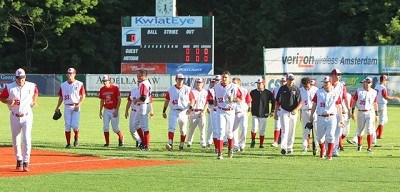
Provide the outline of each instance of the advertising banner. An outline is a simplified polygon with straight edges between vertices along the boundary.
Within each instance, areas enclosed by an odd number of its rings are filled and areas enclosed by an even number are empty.
[[[206,74],[212,74],[212,68],[213,70],[212,64],[203,63],[199,64],[186,64],[188,63],[180,64],[168,63],[167,66],[167,73],[173,75],[177,75],[175,74],[181,73],[185,75],[189,75]]]
[[[121,63],[121,73],[126,74],[136,74],[138,70],[147,70],[148,72],[148,74],[166,74],[167,70],[167,66],[166,63]]]
[[[380,56],[382,63],[381,69],[382,73],[386,74],[395,73],[400,73],[400,46],[381,46],[380,49]]]
[[[306,47],[284,48],[264,48],[264,66],[266,74],[280,74],[285,73],[302,74],[306,73],[311,74],[317,74],[330,73],[332,69],[336,68],[345,73],[358,74],[379,74],[379,69],[378,46],[362,46],[357,47]]]

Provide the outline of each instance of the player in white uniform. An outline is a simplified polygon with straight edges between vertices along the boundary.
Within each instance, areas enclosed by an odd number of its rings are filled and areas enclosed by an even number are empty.
[[[32,108],[38,106],[37,104],[38,90],[35,84],[30,82],[26,81],[26,75],[23,69],[20,68],[16,70],[15,77],[15,82],[10,83],[5,86],[0,95],[0,101],[8,105],[10,112],[10,120],[12,137],[12,141],[15,157],[17,162],[16,165],[16,170],[21,171],[28,172],[31,152],[31,134],[33,122],[33,115]],[[21,139],[22,141],[22,147],[21,144]]]
[[[133,101],[137,99],[139,94],[139,90],[137,86],[130,91],[130,92],[127,98],[128,101],[126,105],[125,112],[125,116],[126,120],[129,116],[129,129],[132,137],[136,142],[136,147],[142,146],[145,144],[142,144],[142,140],[138,133],[137,132],[138,127],[139,129],[138,121],[135,121],[137,113],[137,106]],[[152,116],[153,113],[151,111],[150,115]],[[129,114],[129,109],[131,109],[130,112]]]
[[[367,146],[368,144],[367,152],[372,153],[371,147],[372,143],[372,135],[375,130],[374,129],[375,116],[374,115],[378,116],[377,95],[377,91],[372,88],[372,78],[368,77],[365,80],[365,87],[357,89],[353,97],[354,102],[352,106],[354,112],[354,107],[357,107],[358,111],[357,116],[357,128],[358,142],[358,146],[357,150],[361,152],[362,144],[362,137],[366,131],[367,135]],[[352,115],[352,119],[354,119],[354,115]]]
[[[170,107],[168,121],[168,142],[166,145],[166,150],[172,151],[173,149],[174,132],[178,123],[180,130],[180,140],[179,151],[183,150],[185,140],[187,131],[188,116],[193,108],[194,102],[194,96],[189,86],[184,85],[184,81],[185,77],[183,74],[177,74],[175,78],[176,84],[170,87],[165,95],[165,99],[163,111],[163,118],[166,119],[167,117],[166,111],[169,105]]]
[[[339,147],[340,151],[344,151],[343,143],[342,141],[349,135],[350,131],[350,118],[348,116],[348,110],[345,105],[345,102],[343,102],[341,103],[342,107],[342,117],[344,125],[342,129],[342,134],[340,139],[339,140]],[[347,93],[347,99],[349,104],[350,102],[350,107],[352,104],[352,97],[350,93]]]
[[[300,89],[301,98],[302,100],[302,104],[300,116],[300,120],[302,123],[302,152],[306,152],[310,145],[310,129],[305,128],[305,126],[309,121],[311,112],[312,104],[312,100],[314,96],[318,89],[317,87],[311,85],[311,80],[309,77],[305,77],[301,79],[302,86],[303,85]],[[314,126],[314,132],[317,132],[316,127],[317,129],[316,123],[315,121],[313,122]],[[314,114],[314,121],[316,118],[316,114]],[[317,141],[315,141],[315,142],[317,146]],[[312,139],[316,140],[315,138]]]
[[[65,148],[71,148],[70,142],[71,136],[71,127],[74,132],[74,147],[77,147],[79,144],[79,126],[80,112],[80,108],[85,98],[85,89],[83,83],[80,81],[75,79],[76,74],[76,70],[73,68],[68,68],[66,76],[68,80],[64,82],[60,85],[59,94],[58,92],[59,97],[57,105],[55,111],[59,110],[61,103],[64,102],[64,109],[65,131],[65,135],[67,144]]]
[[[279,142],[280,144],[281,130],[281,126],[279,118],[279,116],[278,115],[278,119],[274,119],[274,135],[273,144],[272,142],[271,147],[278,147]],[[275,87],[273,91],[274,98],[276,101],[277,94],[281,86],[287,85],[286,84],[286,77],[282,77],[280,80],[280,86]]]
[[[121,101],[121,95],[118,86],[114,85],[110,83],[110,76],[105,74],[102,78],[103,86],[100,90],[99,94],[100,104],[100,110],[99,115],[100,119],[103,119],[103,130],[105,141],[104,147],[109,147],[109,125],[111,121],[113,131],[119,136],[118,142],[119,142],[118,146],[122,147],[123,143],[124,137],[119,127],[119,109]],[[102,112],[104,108],[104,113]]]
[[[312,100],[313,104],[311,114],[317,113],[317,138],[320,148],[320,158],[323,158],[325,153],[325,142],[328,143],[326,152],[328,161],[333,159],[334,135],[337,126],[343,126],[342,118],[341,114],[339,117],[339,122],[336,115],[341,113],[341,105],[340,93],[332,87],[331,80],[330,76],[326,76],[323,80],[324,85],[323,88],[318,90]],[[314,115],[310,115],[309,123],[314,121]]]
[[[228,157],[231,158],[233,157],[233,136],[232,132],[235,115],[235,111],[236,103],[241,101],[240,98],[242,98],[242,94],[240,90],[237,85],[233,84],[230,80],[231,75],[229,71],[225,71],[222,75],[222,80],[220,84],[215,85],[215,97],[216,102],[214,105],[218,106],[217,112],[215,137],[217,138],[216,146],[217,144],[218,154],[217,159],[223,159],[222,152],[223,144],[223,140],[226,133],[226,129],[228,129]]]
[[[341,103],[344,102],[344,106],[348,109],[345,111],[350,112],[350,113],[347,114],[349,118],[351,116],[350,104],[348,101],[349,101],[347,98],[347,89],[341,81],[340,82],[342,72],[338,69],[333,69],[331,73],[331,78],[332,84],[334,88],[337,92],[339,92],[341,99]],[[333,154],[334,157],[338,157],[339,155],[338,148],[339,150],[339,141],[341,138],[342,132],[342,128],[338,123],[335,131]],[[342,115],[343,114],[337,114],[337,116],[338,122]]]
[[[207,125],[208,123],[207,136],[206,140],[207,142],[207,147],[211,147],[211,143],[212,145],[214,141],[215,143],[216,138],[213,137],[214,133],[213,135],[215,125],[216,113],[217,109],[214,105],[215,92],[214,88],[215,84],[219,83],[219,82],[221,79],[220,75],[217,75],[216,77],[212,79],[209,86],[210,86],[208,92],[208,96],[207,100],[209,104],[207,110],[207,111],[209,115]]]
[[[246,88],[242,87],[241,86],[241,82],[240,78],[233,78],[233,83],[239,86],[239,88],[242,94],[242,97],[240,98],[241,102],[238,102],[235,109],[235,119],[233,127],[233,136],[234,150],[237,151],[244,151],[245,149],[246,140],[248,124],[248,114],[251,104],[251,97],[249,92]],[[240,130],[240,134],[239,136],[239,132]]]
[[[385,75],[381,75],[380,78],[380,84],[375,85],[375,91],[376,89],[378,93],[377,97],[378,109],[379,120],[378,118],[378,126],[376,130],[376,135],[377,139],[379,139],[383,138],[382,134],[384,127],[384,126],[388,121],[387,110],[387,106],[388,100],[396,100],[400,102],[400,98],[394,97],[389,96],[387,92],[386,86],[385,86],[388,80],[387,76]]]
[[[191,146],[193,142],[193,137],[195,128],[199,126],[200,136],[200,146],[203,148],[207,147],[206,146],[205,130],[206,122],[206,118],[205,111],[208,107],[208,105],[207,98],[208,94],[207,90],[203,89],[204,83],[204,82],[203,78],[198,78],[194,81],[196,82],[195,89],[192,89],[191,92],[193,94],[195,103],[194,103],[193,107],[190,112],[189,121],[189,130],[187,140],[187,147]]]

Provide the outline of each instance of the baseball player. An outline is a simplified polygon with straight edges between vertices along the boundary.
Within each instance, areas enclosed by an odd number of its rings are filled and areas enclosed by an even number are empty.
[[[372,78],[368,77],[365,80],[365,87],[357,89],[353,97],[354,102],[352,106],[352,110],[354,113],[354,107],[357,107],[358,111],[357,116],[357,125],[358,145],[357,150],[361,152],[362,144],[362,137],[365,131],[367,134],[367,146],[368,144],[367,152],[372,153],[371,147],[372,141],[372,136],[374,129],[375,116],[378,117],[377,95],[377,91],[372,88]],[[354,119],[354,115],[352,115],[351,118]]]
[[[332,160],[333,158],[334,138],[334,134],[337,126],[343,126],[342,118],[341,114],[339,117],[339,123],[336,115],[341,113],[341,105],[340,92],[332,87],[331,78],[327,75],[322,82],[324,83],[323,88],[318,90],[312,99],[313,105],[311,110],[311,114],[317,113],[317,138],[320,148],[320,158],[323,158],[325,153],[325,142],[329,143],[327,144],[327,160]],[[314,122],[314,115],[310,115],[309,122]]]
[[[102,82],[104,86],[100,90],[99,96],[100,102],[100,110],[99,115],[100,119],[103,119],[103,129],[105,141],[104,147],[109,147],[109,128],[110,120],[114,133],[118,134],[118,142],[119,142],[118,146],[123,146],[123,142],[124,138],[122,133],[119,128],[119,109],[121,101],[120,92],[118,86],[114,85],[110,83],[110,76],[105,74],[102,78]],[[104,115],[103,112],[103,107],[104,109]]]
[[[25,71],[21,68],[16,70],[15,77],[15,81],[11,83],[6,84],[0,95],[0,101],[8,105],[10,112],[10,120],[12,136],[12,141],[15,157],[17,162],[16,165],[16,170],[21,171],[28,172],[31,152],[31,134],[33,122],[33,115],[32,108],[38,106],[37,104],[38,90],[35,84],[30,82],[26,81],[26,75]],[[22,147],[21,144],[21,138],[22,140]]]
[[[150,141],[149,118],[149,114],[151,118],[153,116],[152,109],[152,97],[151,92],[152,90],[151,85],[147,78],[148,73],[147,70],[139,70],[137,74],[138,83],[138,91],[136,96],[131,102],[136,105],[136,115],[133,116],[134,120],[134,125],[136,124],[135,130],[131,130],[131,133],[137,132],[142,141],[141,146],[139,146],[141,150],[150,150]],[[132,98],[133,99],[133,95]]]
[[[138,87],[134,87],[129,93],[127,99],[128,101],[126,105],[125,112],[125,116],[126,120],[129,116],[129,129],[132,137],[136,142],[136,147],[139,147],[140,145],[141,149],[144,145],[142,142],[142,139],[143,135],[140,136],[137,131],[139,127],[138,122],[136,117],[137,113],[137,105],[133,101],[139,98],[139,91]],[[153,116],[153,112],[151,111],[150,113],[150,117],[152,117]],[[130,114],[129,112],[130,109]]]
[[[276,100],[275,109],[280,109],[274,111],[274,119],[278,121],[278,115],[283,131],[281,135],[281,154],[284,155],[293,153],[293,148],[295,135],[295,131],[298,113],[298,111],[302,105],[300,91],[298,87],[294,84],[295,76],[292,74],[288,74],[287,79],[287,83],[285,86],[281,86],[277,94]]]
[[[195,100],[193,107],[190,111],[189,122],[189,130],[187,140],[187,147],[191,146],[193,142],[193,137],[195,128],[199,126],[200,136],[200,146],[203,148],[207,147],[206,146],[205,130],[206,122],[206,117],[204,113],[208,106],[207,98],[208,94],[207,90],[203,89],[204,83],[204,82],[203,78],[198,78],[195,80],[196,86],[195,84],[195,89],[192,89],[191,92],[194,97],[194,102]]]
[[[302,152],[306,152],[310,145],[310,129],[305,128],[305,126],[309,121],[311,113],[312,105],[312,100],[314,96],[318,89],[317,87],[311,85],[311,80],[309,77],[305,77],[301,79],[301,84],[303,85],[300,89],[301,98],[302,100],[302,104],[300,116],[300,120],[302,123]],[[314,131],[317,132],[316,130],[317,126],[316,127],[315,122],[311,122],[314,124]],[[313,120],[314,119],[316,119],[315,114],[313,114],[314,116]]]
[[[375,89],[378,93],[377,97],[378,109],[378,120],[379,124],[376,130],[376,135],[377,139],[379,139],[383,138],[382,134],[384,127],[384,126],[388,121],[387,110],[387,106],[388,100],[396,100],[400,102],[400,98],[394,97],[389,96],[387,92],[386,86],[385,86],[388,80],[388,79],[386,75],[381,75],[380,78],[380,83],[376,85],[375,84]]]
[[[271,147],[278,147],[278,143],[280,143],[281,133],[281,126],[279,118],[279,115],[277,118],[279,119],[275,120],[277,119],[274,119],[274,139],[272,145],[271,143]],[[286,85],[286,77],[282,77],[280,80],[280,86],[275,87],[273,91],[274,101],[275,101],[279,90],[282,86]]]
[[[248,112],[250,112],[252,99],[247,89],[243,87],[241,87],[241,82],[240,78],[233,78],[233,83],[237,85],[240,90],[242,94],[242,97],[240,98],[241,102],[238,102],[235,109],[235,119],[232,132],[233,132],[233,136],[234,150],[237,151],[242,151],[242,153],[245,149],[246,140],[248,124]],[[239,134],[239,130],[240,132],[240,137]]]
[[[348,112],[348,117],[352,116],[351,115],[350,104],[348,99],[347,98],[347,90],[343,83],[343,82],[340,81],[342,72],[338,69],[333,69],[331,72],[331,78],[332,84],[335,90],[340,93],[341,102],[344,102],[344,108],[347,108],[347,110],[344,110]],[[342,127],[337,124],[336,130],[335,132],[333,154],[334,158],[339,156],[338,148],[339,150],[339,140],[341,139],[342,131]],[[343,114],[339,113],[338,115],[337,113],[337,120],[339,123],[339,120]]]
[[[165,99],[163,111],[163,118],[166,119],[167,117],[166,111],[169,105],[170,107],[168,121],[168,142],[166,145],[166,150],[172,151],[173,149],[174,132],[178,123],[180,130],[180,136],[181,134],[180,141],[179,150],[182,151],[183,149],[186,136],[187,128],[188,116],[193,108],[195,102],[194,100],[194,96],[189,86],[184,85],[184,81],[185,77],[183,74],[177,74],[175,78],[176,84],[170,87],[165,95]]]
[[[342,135],[339,137],[341,137],[339,140],[339,149],[340,151],[344,151],[343,143],[342,141],[349,135],[350,131],[350,119],[348,116],[348,110],[345,105],[345,102],[343,102],[341,103],[342,111],[342,117],[344,125],[342,129]],[[352,97],[350,93],[347,93],[347,99],[349,104],[350,102],[350,107],[352,104]],[[343,84],[345,85],[344,81]]]
[[[215,85],[215,99],[216,101],[214,105],[218,106],[217,112],[215,137],[217,138],[216,146],[217,144],[218,154],[217,159],[223,159],[222,151],[223,145],[223,140],[225,136],[226,130],[229,129],[227,139],[228,137],[228,157],[231,158],[233,157],[233,136],[232,132],[235,115],[236,102],[241,102],[240,98],[242,98],[242,94],[240,90],[237,85],[233,84],[230,80],[231,75],[229,71],[222,72],[222,80],[220,84]]]
[[[358,140],[357,130],[356,132],[355,130],[354,135],[352,139],[347,139],[347,141],[348,143],[353,145],[357,144]],[[361,81],[360,82],[360,86],[363,88],[365,88],[365,78]],[[354,102],[353,98],[352,100],[351,98],[351,102]],[[351,119],[351,117],[348,118]],[[353,105],[352,103],[351,106]]]
[[[65,148],[70,149],[71,147],[70,141],[71,137],[71,127],[74,132],[74,147],[77,147],[79,144],[79,127],[80,111],[80,107],[84,101],[85,97],[85,89],[83,83],[80,81],[75,79],[76,74],[76,70],[73,68],[68,68],[66,76],[68,81],[63,82],[60,86],[59,92],[58,93],[59,97],[57,105],[55,111],[59,110],[61,103],[64,102],[64,109],[65,131],[65,135],[67,144]]]
[[[273,95],[271,91],[265,89],[265,81],[261,78],[255,81],[257,88],[251,91],[250,94],[252,100],[251,103],[252,126],[251,135],[251,141],[250,148],[255,148],[255,140],[256,134],[260,129],[260,135],[259,140],[260,138],[259,148],[264,148],[264,140],[266,132],[267,121],[267,117],[271,116],[273,113],[275,105],[275,100]],[[271,103],[271,110],[269,109]]]
[[[208,103],[209,104],[207,110],[207,111],[209,115],[207,124],[208,126],[207,133],[207,137],[206,142],[207,140],[207,147],[210,147],[216,139],[216,138],[213,137],[214,133],[213,135],[215,124],[214,126],[215,122],[217,108],[214,105],[215,92],[214,89],[215,84],[219,83],[219,82],[221,79],[220,75],[217,75],[215,78],[211,79],[208,91],[208,99],[207,97]]]

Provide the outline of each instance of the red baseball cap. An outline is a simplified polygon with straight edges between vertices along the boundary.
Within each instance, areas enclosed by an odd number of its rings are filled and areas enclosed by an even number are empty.
[[[331,72],[331,74],[341,74],[343,73],[339,70],[341,69],[333,69]]]

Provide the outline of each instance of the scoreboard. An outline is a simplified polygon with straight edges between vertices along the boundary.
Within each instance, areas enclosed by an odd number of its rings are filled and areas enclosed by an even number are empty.
[[[213,49],[214,43],[213,16],[207,16],[203,17],[199,16],[189,16],[185,17],[122,17],[122,30],[121,69],[121,73],[135,73],[140,69],[145,69],[154,74],[173,74],[182,73],[187,75],[192,74],[204,75],[213,74]]]

